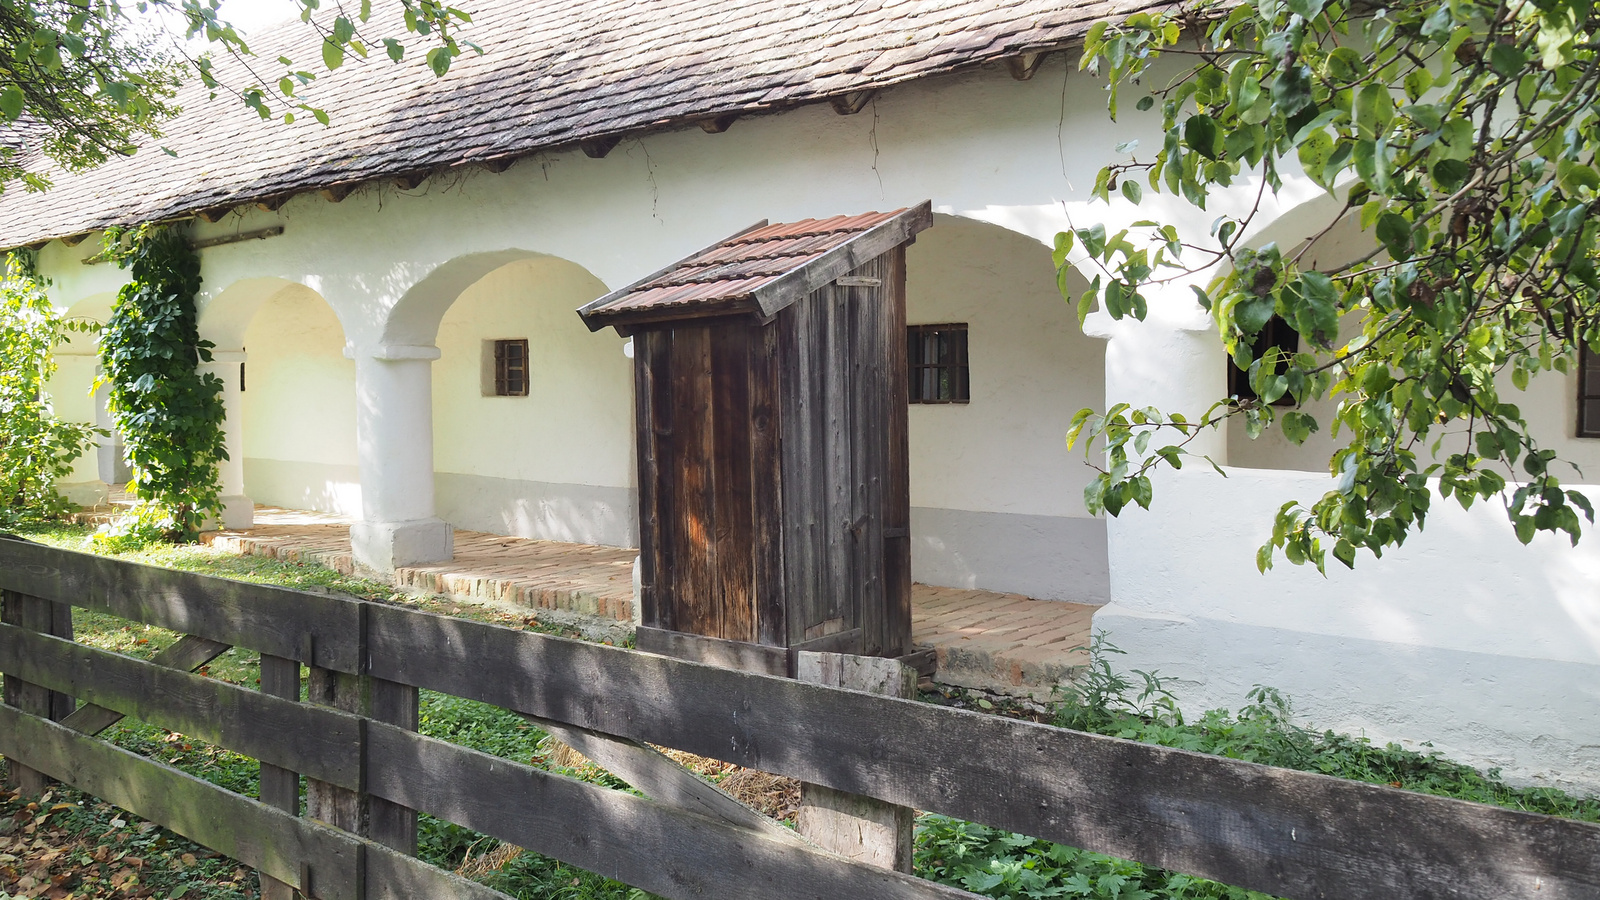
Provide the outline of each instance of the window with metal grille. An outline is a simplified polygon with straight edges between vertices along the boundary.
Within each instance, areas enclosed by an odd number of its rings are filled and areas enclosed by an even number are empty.
[[[909,402],[926,404],[965,403],[970,401],[970,383],[968,359],[968,325],[964,323],[908,326]]]
[[[529,379],[528,366],[529,344],[527,339],[511,339],[493,341],[494,391],[495,396],[527,396],[529,392]]]
[[[1586,344],[1580,346],[1579,357],[1577,437],[1600,437],[1600,354],[1593,353]]]
[[[1258,334],[1252,348],[1252,358],[1260,359],[1270,347],[1276,347],[1286,354],[1299,353],[1299,336],[1286,320],[1274,315]],[[1230,395],[1242,400],[1256,400],[1258,395],[1249,382],[1249,372],[1239,368],[1230,356],[1228,363],[1228,387]],[[1290,394],[1286,393],[1272,404],[1282,406],[1292,406],[1296,403]],[[1288,361],[1279,361],[1278,375],[1287,369]]]

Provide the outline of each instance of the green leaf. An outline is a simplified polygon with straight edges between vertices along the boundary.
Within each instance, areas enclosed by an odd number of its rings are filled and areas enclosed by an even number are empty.
[[[427,53],[426,58],[430,67],[437,77],[443,77],[448,71],[452,61],[452,55],[448,48],[442,47],[436,47]]]
[[[1471,171],[1467,163],[1463,161],[1454,159],[1441,159],[1432,166],[1432,174],[1437,187],[1442,191],[1453,193],[1463,187],[1470,175]]]
[[[1210,116],[1202,114],[1194,114],[1187,119],[1184,126],[1184,142],[1191,149],[1209,159],[1216,159],[1219,147],[1217,125]]]
[[[1386,212],[1379,216],[1376,225],[1376,236],[1385,247],[1393,259],[1400,261],[1410,258],[1412,251],[1412,225],[1403,215],[1393,212]]]
[[[24,108],[25,102],[24,92],[17,85],[11,84],[0,90],[0,114],[8,121],[14,121],[20,117]]]
[[[343,63],[345,52],[343,46],[330,40],[324,40],[322,44],[322,57],[325,65],[330,71],[338,69]]]
[[[1385,134],[1394,114],[1394,103],[1386,83],[1374,82],[1364,86],[1356,96],[1354,118],[1361,137],[1368,139],[1375,139]]]
[[[1324,171],[1334,152],[1334,138],[1325,131],[1318,129],[1307,134],[1302,140],[1297,150],[1297,156],[1306,174],[1318,183],[1327,186],[1324,180]]]
[[[397,62],[401,61],[405,53],[405,46],[401,41],[391,38],[383,38],[382,42],[386,48],[387,54],[392,61]]]
[[[1127,200],[1136,205],[1139,204],[1142,197],[1142,190],[1140,185],[1136,179],[1125,179],[1121,184],[1120,191]]]
[[[1527,56],[1517,43],[1497,42],[1490,49],[1490,60],[1492,69],[1500,75],[1509,78],[1519,75],[1527,62]]]

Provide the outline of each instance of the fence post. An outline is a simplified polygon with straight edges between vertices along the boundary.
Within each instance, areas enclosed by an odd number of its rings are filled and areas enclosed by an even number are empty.
[[[912,841],[914,810],[872,798],[847,793],[814,784],[802,783],[797,832],[822,848],[863,863],[907,873],[912,871]],[[801,681],[904,698],[915,697],[917,671],[893,659],[833,653],[798,651],[795,655],[795,678]]]
[[[50,601],[11,591],[4,591],[0,597],[0,618],[4,623],[72,640],[73,635],[70,605]],[[4,690],[4,702],[25,712],[59,721],[72,713],[76,705],[74,697],[6,676]],[[9,759],[10,783],[26,795],[36,796],[43,793],[50,780],[42,773]]]
[[[308,778],[306,794],[306,815],[409,855],[415,855],[417,850],[417,812],[363,791],[353,791]],[[354,675],[307,665],[308,696],[311,701],[412,731],[418,728],[418,691],[415,687],[364,675]],[[367,607],[363,603],[360,619],[359,656],[363,670],[367,667]],[[366,780],[366,747],[363,739],[361,768],[363,787]],[[315,658],[313,646],[306,655],[307,659]]]
[[[266,763],[260,763],[260,800],[264,803],[297,816],[300,814],[300,777],[295,772]],[[264,694],[299,702],[301,687],[301,670],[299,661],[262,653],[261,658],[260,687]],[[260,878],[262,900],[294,900],[295,894],[293,886],[263,874]]]

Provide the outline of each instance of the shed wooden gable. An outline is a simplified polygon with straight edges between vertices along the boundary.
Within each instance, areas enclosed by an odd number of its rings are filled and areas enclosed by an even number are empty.
[[[619,290],[599,298],[577,310],[591,331],[613,326],[626,335],[639,325],[677,320],[747,314],[763,320],[893,248],[906,243],[932,224],[931,201],[898,210],[776,224],[760,222]]]

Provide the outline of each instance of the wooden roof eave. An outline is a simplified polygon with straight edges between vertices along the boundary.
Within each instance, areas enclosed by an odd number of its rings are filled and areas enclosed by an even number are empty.
[[[902,244],[908,243],[933,224],[931,201],[924,202],[848,240],[811,261],[783,275],[753,292],[762,317],[770,317],[818,289]]]
[[[592,331],[596,331],[608,326],[615,327],[619,334],[625,337],[631,336],[638,325],[740,316],[752,316],[759,320],[763,318],[760,308],[753,295],[747,293],[736,297],[720,298],[711,302],[689,302],[680,306],[656,307],[635,310],[625,309],[598,312],[586,321]]]
[[[624,287],[610,292],[578,308],[577,313],[593,333],[614,324],[619,317],[625,317],[622,310],[608,315],[598,310],[617,299],[636,290],[645,284],[667,274],[683,263],[701,256],[740,236],[767,226],[770,221],[763,219],[647,275]]]

